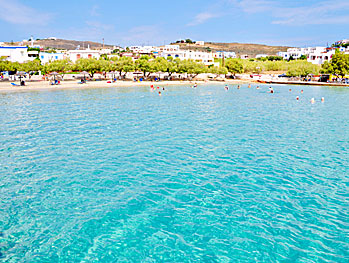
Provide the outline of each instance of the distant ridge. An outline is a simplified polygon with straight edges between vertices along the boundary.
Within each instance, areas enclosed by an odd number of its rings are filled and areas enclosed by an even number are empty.
[[[234,52],[238,55],[246,54],[252,57],[254,57],[258,54],[276,55],[280,51],[285,51],[291,47],[285,46],[272,46],[260,44],[240,43],[223,43],[209,42],[205,42],[204,46],[200,46],[193,44],[180,43],[175,45],[180,45],[180,48],[188,50],[188,49],[193,50],[199,50],[203,51],[208,49],[214,51],[229,51]]]
[[[195,45],[195,44],[180,43],[175,45],[180,45],[181,49],[189,50],[208,51],[206,50],[219,51],[232,51],[239,55],[246,54],[250,56],[250,57],[254,57],[258,54],[276,55],[280,51],[285,51],[291,47],[285,46],[272,46],[260,44],[240,43],[225,43],[209,42],[205,42],[204,46]],[[87,48],[88,46],[92,49],[101,49],[104,45],[101,43],[90,41],[81,41],[73,40],[57,39],[55,40],[47,39],[34,40],[34,45],[39,45],[43,48],[65,49],[70,50],[76,50],[80,45],[80,49]],[[5,43],[11,45],[18,45],[22,43],[24,45],[30,45],[30,42],[17,42],[13,43]],[[104,47],[107,48],[113,48],[113,45],[109,45],[105,44]]]
[[[58,39],[54,40],[46,39],[39,39],[41,40],[36,40],[34,41],[34,45],[39,45],[43,48],[65,49],[70,50],[74,50],[78,48],[80,45],[80,49],[87,48],[89,45],[90,49],[101,49],[104,45],[101,43],[90,41],[82,41],[72,40]],[[12,45],[18,45],[23,42],[17,42],[13,43],[7,43],[5,44]],[[109,45],[105,44],[105,48],[113,48],[113,45]],[[30,42],[25,42],[22,44],[26,45],[30,45]]]

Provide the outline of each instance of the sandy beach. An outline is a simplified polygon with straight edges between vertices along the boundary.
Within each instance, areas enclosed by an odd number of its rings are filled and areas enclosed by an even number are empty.
[[[0,82],[0,92],[20,92],[29,91],[50,90],[73,89],[103,88],[128,87],[144,86],[148,86],[152,85],[157,86],[184,85],[189,87],[195,84],[219,84],[223,85],[228,84],[241,84],[246,83],[265,84],[277,84],[300,85],[307,85],[330,86],[349,86],[348,84],[339,84],[329,83],[313,82],[295,81],[291,82],[274,80],[260,81],[253,79],[227,79],[223,81],[178,81],[163,81],[157,82],[145,81],[141,82],[127,81],[118,81],[114,83],[108,83],[107,80],[99,81],[90,81],[85,84],[78,84],[77,81],[62,81],[60,85],[50,85],[50,81],[40,81],[26,82],[26,86],[12,86],[10,82]]]
[[[224,81],[163,81],[157,82],[145,81],[141,82],[127,81],[118,81],[114,83],[107,83],[107,80],[99,81],[89,81],[85,84],[78,84],[77,81],[62,81],[60,85],[50,85],[49,81],[26,82],[26,86],[12,86],[10,82],[0,82],[0,92],[21,92],[25,91],[46,90],[74,89],[102,88],[128,87],[143,86],[148,86],[152,85],[157,86],[183,85],[185,85],[189,87],[195,84],[195,83],[199,85],[208,83],[213,84],[220,84],[222,85],[230,83],[231,84],[248,83],[243,80],[234,80],[232,79]]]

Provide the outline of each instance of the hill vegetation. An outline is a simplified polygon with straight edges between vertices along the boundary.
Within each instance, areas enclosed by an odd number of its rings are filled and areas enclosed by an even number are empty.
[[[206,42],[202,47],[198,45],[189,43],[176,43],[176,45],[179,45],[181,49],[187,50],[210,51],[227,51],[234,52],[238,55],[242,55],[245,54],[251,56],[249,57],[254,57],[258,54],[276,55],[280,51],[286,51],[291,47],[285,46],[271,46],[259,44],[237,43],[224,43]]]

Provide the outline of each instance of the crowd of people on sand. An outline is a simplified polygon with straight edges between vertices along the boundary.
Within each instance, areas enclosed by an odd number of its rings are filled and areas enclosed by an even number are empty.
[[[152,85],[151,84],[150,89],[152,92],[156,90],[157,90],[159,96],[163,95],[162,94],[161,91],[165,91],[165,87],[161,87],[157,86],[156,89],[154,85]],[[270,86],[268,89],[268,93],[274,94],[274,88]],[[224,87],[224,88],[227,92],[229,90],[229,86],[226,84]],[[315,102],[315,98],[311,98],[310,103],[314,104]],[[320,100],[322,103],[325,102],[325,98],[323,96]],[[194,88],[197,88],[198,86],[196,83],[192,86],[190,87]],[[296,100],[299,101],[300,99],[300,97],[298,96],[296,96]],[[302,95],[304,92],[303,88],[300,92]],[[238,84],[237,89],[239,89],[242,87],[239,85]],[[251,88],[251,84],[248,84],[248,88]],[[292,90],[293,89],[289,88],[289,92],[292,92]],[[257,85],[256,89],[260,89],[259,85],[258,87]]]

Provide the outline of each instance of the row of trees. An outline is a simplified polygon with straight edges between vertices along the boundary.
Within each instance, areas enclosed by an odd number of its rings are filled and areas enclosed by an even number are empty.
[[[94,74],[98,72],[102,72],[106,73],[111,72],[118,72],[120,76],[124,76],[129,72],[139,71],[142,72],[144,77],[148,77],[151,73],[162,72],[167,72],[170,76],[174,73],[185,73],[189,74],[193,77],[201,73],[227,74],[229,68],[223,67],[206,67],[203,63],[199,63],[192,60],[167,59],[160,57],[152,59],[148,56],[143,56],[134,62],[131,57],[126,57],[107,59],[96,59],[92,58],[88,59],[83,58],[78,60],[74,63],[67,59],[53,61],[44,65],[41,65],[39,60],[30,61],[25,63],[10,62],[4,60],[0,60],[0,71],[23,71],[27,72],[42,71],[43,73],[58,72],[63,73],[73,71],[87,71],[93,79]],[[233,67],[231,73],[240,73],[234,71]]]
[[[48,73],[56,71],[61,73],[81,71],[87,71],[92,78],[96,72],[118,72],[120,76],[125,77],[128,72],[138,71],[142,72],[144,77],[148,77],[151,73],[162,72],[167,72],[170,76],[174,73],[187,73],[193,77],[201,73],[226,74],[229,72],[233,74],[244,73],[279,72],[286,72],[290,76],[305,76],[309,74],[327,73],[345,76],[344,75],[349,73],[349,55],[338,53],[333,56],[331,63],[325,62],[322,67],[313,64],[303,60],[291,61],[273,61],[269,60],[265,61],[253,61],[238,59],[226,59],[224,66],[213,66],[207,67],[203,64],[190,60],[181,60],[170,57],[166,59],[162,57],[154,58],[147,56],[143,56],[135,61],[129,57],[124,57],[107,59],[103,58],[97,60],[93,58],[87,59],[80,59],[74,64],[69,59],[61,60],[57,60],[41,66],[40,60],[31,61],[24,63],[10,62],[0,58],[0,71],[15,71],[35,72],[40,70],[44,73]]]

